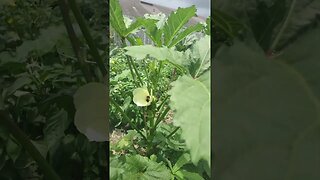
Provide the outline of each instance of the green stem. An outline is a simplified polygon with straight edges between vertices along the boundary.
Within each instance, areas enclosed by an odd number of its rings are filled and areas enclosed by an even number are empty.
[[[160,111],[165,103],[166,103],[169,97],[169,95],[166,95],[164,99],[161,104],[157,107],[157,110]]]
[[[128,57],[130,62],[137,76],[141,86],[143,86],[144,85],[141,77],[138,71],[134,62],[133,62],[131,57],[129,55]]]
[[[80,51],[80,41],[79,41],[73,28],[69,14],[69,9],[65,1],[66,0],[59,0],[59,6],[62,13],[63,19],[68,35],[73,49],[76,57],[79,62],[81,69],[87,82],[91,82],[92,80],[92,75],[89,70],[89,69],[84,60],[83,56],[81,56]]]
[[[275,49],[277,45],[280,40],[281,37],[284,32],[284,31],[288,25],[290,19],[292,15],[296,2],[296,0],[292,0],[290,8],[287,16],[280,30],[272,44],[270,48],[270,50],[274,50]]]
[[[144,139],[147,141],[147,139],[145,135],[137,128],[135,124],[132,123],[130,119],[121,108],[115,101],[114,99],[110,98],[110,102],[114,105],[120,114],[122,114],[124,118],[130,125],[132,127],[140,134],[143,138]]]
[[[103,76],[108,76],[108,72],[99,53],[94,41],[91,35],[83,17],[75,1],[76,0],[68,0],[69,5],[74,15],[85,38],[90,49],[90,52],[93,58],[97,63],[100,70]]]
[[[147,118],[147,112],[145,108],[143,111],[144,119],[144,121],[146,133],[146,137],[148,138],[148,131],[149,127],[148,129]]]
[[[177,128],[173,131],[167,136],[165,137],[168,138],[169,138],[178,131],[180,127],[175,127]]]
[[[141,78],[135,67],[133,62],[130,56],[125,56],[127,57],[127,61],[131,74],[136,85],[136,87],[139,87],[139,83],[140,81],[140,86],[144,85],[142,83],[142,82]],[[121,37],[122,46],[123,48],[126,47],[125,38],[123,37]],[[139,82],[137,82],[136,75],[138,78]]]
[[[31,142],[28,138],[26,134],[15,124],[8,114],[9,113],[2,110],[0,110],[0,117],[1,121],[8,129],[11,132],[15,139],[19,140],[18,141],[38,164],[40,169],[42,170],[46,178],[46,179],[53,180],[60,180],[60,178],[56,173],[52,167],[50,165]]]
[[[154,125],[150,131],[151,132],[149,133],[154,135],[154,133],[158,124],[162,121],[169,111],[171,109],[168,107],[161,113],[159,113],[159,114],[156,121]]]
[[[132,76],[135,84],[137,88],[138,86],[139,88],[139,84],[137,80],[136,79],[135,73],[134,72],[130,61],[128,56],[126,56],[127,58],[127,62]]]

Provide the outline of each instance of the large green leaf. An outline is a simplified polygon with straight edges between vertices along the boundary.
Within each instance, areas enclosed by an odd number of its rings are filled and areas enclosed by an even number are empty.
[[[123,16],[122,10],[120,5],[119,0],[110,0],[109,4],[110,4],[109,8],[110,18],[110,23],[112,27],[113,27],[116,32],[122,36],[124,36],[125,33],[127,28],[126,28]]]
[[[318,173],[313,169],[320,169],[320,162],[310,161],[309,155],[315,157],[319,154],[317,146],[308,146],[314,149],[310,150],[301,146],[296,147],[297,142],[302,144],[308,142],[300,138],[308,134],[310,128],[314,127],[319,121],[319,103],[303,78],[296,72],[284,64],[269,60],[265,58],[263,53],[252,48],[245,47],[245,44],[236,41],[232,47],[223,47],[217,54],[215,62],[214,60],[215,71],[213,71],[214,84],[214,89],[213,134],[213,141],[215,165],[214,174],[217,179],[230,180],[237,179],[282,180],[286,177],[293,177],[294,168],[311,163],[316,166],[311,169],[306,168],[300,169],[299,174],[304,179],[319,179],[319,176],[313,176]],[[301,154],[292,153],[297,151]],[[307,154],[311,152],[315,154]],[[297,159],[300,161],[293,161]]]
[[[107,113],[107,101],[108,95],[106,86],[100,83],[88,83],[78,89],[74,96],[74,104],[76,109],[75,120],[75,125],[80,132],[87,136],[90,141],[107,141],[109,133],[108,132],[108,126],[109,128]]]
[[[126,54],[135,58],[138,60],[144,59],[148,55],[153,58],[155,58],[158,60],[167,60],[175,64],[182,65],[187,65],[188,62],[184,61],[186,60],[183,52],[181,52],[177,51],[172,48],[161,47],[157,47],[150,45],[144,45],[142,46],[134,46],[126,47],[125,49],[127,50]]]
[[[211,53],[210,55],[211,50],[210,41],[210,36],[206,36],[202,38],[193,45],[192,50],[189,50],[189,49],[186,51],[190,57],[189,57],[191,60],[189,65],[189,69],[190,73],[193,77],[198,77],[210,67]]]
[[[143,27],[144,26],[146,30],[145,32],[148,36],[156,45],[156,46],[161,47],[162,45],[162,36],[163,28],[159,29],[157,25],[158,21],[159,20],[151,19],[145,19],[143,23]]]
[[[164,28],[164,43],[167,47],[171,42],[176,36],[184,25],[194,16],[195,16],[196,9],[194,5],[188,8],[178,8],[177,11],[172,12],[168,18],[163,28]]]
[[[192,77],[184,75],[184,76],[178,78],[178,80],[172,83],[172,89],[168,92],[171,96],[170,101],[170,106],[176,111],[174,117],[173,121],[175,126],[181,127],[182,131],[182,138],[185,139],[187,148],[190,150],[192,163],[196,164],[202,159],[206,160],[210,166],[210,122],[210,72],[208,71],[197,79],[193,79]]]
[[[126,30],[124,34],[125,37],[129,35],[129,34],[134,32],[135,31],[140,27],[143,25],[144,19],[143,19],[139,17],[135,20],[136,21],[131,24],[130,25]]]
[[[127,156],[126,158],[126,162],[124,166],[125,172],[123,175],[124,180],[128,179],[133,180],[167,180],[171,179],[171,174],[168,168],[162,163],[158,163],[147,158],[139,155],[136,155],[132,156]]]
[[[294,9],[290,18],[288,22],[288,24],[278,44],[278,47],[282,47],[285,45],[294,38],[298,36],[300,36],[300,32],[310,25],[311,25],[315,22],[318,21],[319,18],[316,17],[320,15],[320,1],[318,0],[296,0],[296,5],[295,3]],[[279,32],[279,27],[278,27],[275,32]]]
[[[309,129],[303,134],[301,136],[296,142],[293,147],[294,147],[294,150],[292,151],[291,164],[287,177],[287,179],[294,180],[299,180],[303,179],[316,180],[320,178],[319,164],[320,160],[320,140],[319,142],[320,136],[320,128],[319,123],[318,125],[313,127]]]
[[[299,37],[294,43],[290,45],[282,51],[281,55],[277,57],[277,59],[287,63],[291,66],[302,75],[313,91],[320,100],[320,70],[319,72],[320,66],[320,60],[319,62],[320,53],[319,49],[320,45],[320,28],[319,27],[310,30]]]
[[[138,155],[128,155],[124,157],[126,158],[111,158],[110,169],[110,179],[115,180],[124,180],[128,179],[133,180],[157,180],[155,179],[163,180],[167,180],[171,179],[171,174],[168,168],[162,163],[158,163],[146,157],[145,157]]]
[[[188,27],[176,36],[168,46],[169,48],[172,47],[173,47],[178,43],[184,39],[189,35],[194,32],[195,32],[199,31],[203,29],[203,27],[200,23],[192,26],[190,26]]]

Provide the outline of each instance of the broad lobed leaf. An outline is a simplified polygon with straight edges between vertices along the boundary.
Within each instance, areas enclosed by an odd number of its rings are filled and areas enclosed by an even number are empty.
[[[185,139],[187,148],[190,150],[192,163],[196,164],[202,159],[206,160],[209,166],[210,166],[210,122],[210,72],[208,71],[197,79],[193,79],[192,77],[184,75],[184,76],[178,78],[178,80],[172,83],[172,89],[168,92],[171,96],[170,101],[170,106],[176,111],[174,117],[173,121],[175,126],[181,127],[182,131],[182,138]]]
[[[215,70],[213,75],[214,79],[214,105],[213,144],[215,156],[215,173],[216,178],[225,180],[240,179],[281,180],[286,179],[319,179],[319,174],[317,170],[320,166],[318,159],[309,157],[316,157],[320,150],[314,142],[314,138],[318,137],[319,130],[313,133],[309,130],[316,129],[320,115],[318,102],[310,88],[301,75],[284,64],[269,60],[265,58],[263,53],[252,48],[249,48],[243,43],[236,41],[234,45],[230,47],[223,47],[218,53],[214,62]],[[301,167],[302,164],[308,166],[305,168]]]

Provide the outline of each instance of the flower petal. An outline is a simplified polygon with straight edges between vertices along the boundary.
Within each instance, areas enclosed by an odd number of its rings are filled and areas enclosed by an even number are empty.
[[[145,88],[136,88],[133,92],[133,102],[138,106],[147,106],[151,104],[151,97],[148,103],[147,101],[147,96],[151,96],[150,95],[147,89]]]

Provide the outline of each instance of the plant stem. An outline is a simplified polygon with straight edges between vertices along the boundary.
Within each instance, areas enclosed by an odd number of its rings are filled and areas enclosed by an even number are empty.
[[[286,28],[292,15],[296,2],[296,0],[292,0],[290,8],[287,16],[280,30],[272,44],[270,48],[271,51],[275,49],[281,37],[284,32],[284,31]]]
[[[128,55],[129,61],[131,64],[137,76],[141,86],[143,86],[144,85],[142,80],[140,74],[139,74],[134,62],[133,62],[131,57],[129,56]]]
[[[10,117],[7,111],[1,110],[0,111],[0,117],[1,121],[8,129],[11,132],[15,139],[19,140],[18,141],[38,164],[40,169],[42,170],[46,178],[46,179],[55,180],[60,180],[60,178],[56,173],[52,167],[45,159],[31,142],[28,138],[26,134],[16,125]]]
[[[178,131],[180,127],[175,127],[177,128],[173,131],[167,136],[166,137],[166,138],[170,138],[172,135]]]
[[[157,126],[164,118],[166,116],[170,109],[168,106],[161,114],[160,112],[155,123],[151,130],[150,129],[150,134],[153,134],[154,133]]]
[[[59,0],[59,6],[62,13],[63,19],[68,35],[73,49],[76,57],[80,64],[81,69],[87,82],[91,82],[92,80],[92,75],[89,70],[88,66],[86,66],[86,64],[83,58],[84,57],[80,55],[80,42],[78,39],[72,26],[71,20],[69,14],[69,10],[65,0]]]
[[[137,131],[143,138],[144,139],[147,141],[147,139],[145,135],[137,128],[135,124],[132,123],[130,119],[121,108],[115,101],[114,99],[110,98],[110,102],[114,105],[120,114],[122,114],[124,118],[130,125],[132,127],[136,130],[137,130]]]
[[[142,82],[140,77],[137,71],[131,58],[131,57],[126,55],[127,61],[131,74],[136,85],[136,87],[139,87],[139,83],[140,82],[140,87],[142,84]],[[123,48],[126,47],[125,38],[126,37],[121,37],[122,46]],[[139,82],[138,83],[136,77],[137,76],[139,80]]]
[[[108,76],[108,72],[99,53],[94,41],[91,35],[83,17],[75,1],[76,0],[68,0],[69,5],[74,15],[85,38],[90,49],[90,52],[93,58],[97,63],[100,70],[103,76]]]

